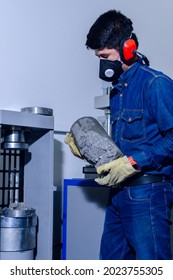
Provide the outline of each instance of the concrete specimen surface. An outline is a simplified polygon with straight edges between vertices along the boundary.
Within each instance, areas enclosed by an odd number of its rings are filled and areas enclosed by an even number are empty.
[[[95,118],[86,116],[79,119],[73,124],[70,130],[70,132],[72,135],[74,139],[76,145],[81,154],[87,162],[95,166],[96,168],[104,164],[112,161],[118,158],[123,156],[122,152],[120,150],[97,120]]]

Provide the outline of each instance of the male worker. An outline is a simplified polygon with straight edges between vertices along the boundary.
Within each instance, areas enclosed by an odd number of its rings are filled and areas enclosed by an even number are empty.
[[[149,67],[149,62],[146,57],[138,52],[138,41],[136,36],[133,32],[133,26],[132,21],[120,12],[115,10],[110,10],[99,17],[89,30],[86,43],[87,48],[93,50],[100,61],[100,78],[107,81],[111,81],[113,87],[110,98],[112,133],[113,139],[125,156],[97,168],[97,173],[102,176],[95,180],[101,185],[111,186],[111,193],[106,212],[104,228],[101,243],[100,255],[101,259],[114,259],[123,260],[138,259],[142,260],[149,259],[171,259],[170,230],[171,222],[170,218],[173,199],[173,81],[166,75]],[[72,143],[71,135],[67,135],[68,143]]]

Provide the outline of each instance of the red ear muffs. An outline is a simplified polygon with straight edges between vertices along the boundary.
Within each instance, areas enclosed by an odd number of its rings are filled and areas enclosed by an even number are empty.
[[[135,41],[133,39],[129,38],[125,38],[124,41],[123,39],[120,45],[120,55],[122,62],[123,62],[128,65],[130,65],[133,61],[133,60],[136,55],[137,46]]]

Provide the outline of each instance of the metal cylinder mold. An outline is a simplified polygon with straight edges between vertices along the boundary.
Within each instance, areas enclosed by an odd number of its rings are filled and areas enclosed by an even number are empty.
[[[1,210],[0,221],[0,233],[1,231],[0,240],[0,253],[1,259],[5,260],[12,259],[10,260],[17,259],[25,259],[30,260],[34,259],[34,249],[36,246],[36,235],[37,217],[35,211],[35,209],[27,207],[22,203],[13,203],[8,208],[4,208]]]
[[[72,135],[74,139],[75,143],[81,154],[89,163],[94,165],[95,167],[99,167],[99,166],[109,162],[123,156],[122,152],[120,150],[97,120],[95,118],[91,117],[83,117],[79,119],[71,126],[70,132]]]

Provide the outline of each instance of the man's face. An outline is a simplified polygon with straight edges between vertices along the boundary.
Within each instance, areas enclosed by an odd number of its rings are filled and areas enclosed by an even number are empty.
[[[113,61],[121,59],[120,58],[119,52],[116,49],[112,48],[113,49],[103,48],[105,49],[101,49],[95,50],[95,52],[96,56],[100,58],[101,59],[105,59]]]
[[[103,49],[99,49],[95,50],[95,55],[100,59],[105,59],[113,61],[118,60],[120,60],[121,62],[119,51],[115,50],[117,49],[111,48],[113,49],[105,48]],[[129,68],[126,64],[122,63],[122,67],[123,71],[125,71]]]

